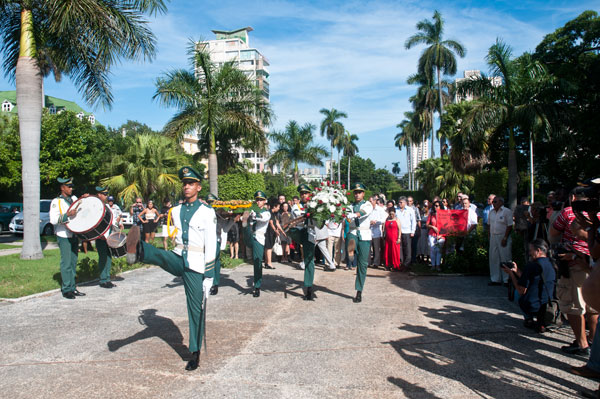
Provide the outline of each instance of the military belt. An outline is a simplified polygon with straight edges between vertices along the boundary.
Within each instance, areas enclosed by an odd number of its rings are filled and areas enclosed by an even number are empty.
[[[195,252],[204,253],[204,247],[200,247],[198,246],[178,244],[175,248],[178,249],[184,250],[190,252]]]

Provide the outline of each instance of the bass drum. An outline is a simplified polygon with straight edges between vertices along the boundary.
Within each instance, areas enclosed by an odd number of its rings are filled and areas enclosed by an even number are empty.
[[[109,249],[109,252],[112,258],[118,258],[122,257],[126,255],[126,240],[127,236],[120,232],[114,232],[108,236],[107,240],[107,244]]]
[[[90,196],[79,199],[72,204],[67,212],[73,209],[77,211],[76,215],[69,220],[65,225],[69,230],[84,240],[94,240],[100,237],[106,238],[110,233],[113,218],[111,210],[96,196]]]

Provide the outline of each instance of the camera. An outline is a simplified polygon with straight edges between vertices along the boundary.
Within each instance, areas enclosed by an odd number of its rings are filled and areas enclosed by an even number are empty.
[[[501,268],[512,269],[513,265],[512,261],[507,261],[505,262],[501,262],[500,264]]]
[[[560,256],[569,253],[575,253],[571,249],[567,248],[564,244],[560,243],[552,245],[552,257],[555,263],[558,267],[558,277],[570,278],[569,261],[562,260]]]

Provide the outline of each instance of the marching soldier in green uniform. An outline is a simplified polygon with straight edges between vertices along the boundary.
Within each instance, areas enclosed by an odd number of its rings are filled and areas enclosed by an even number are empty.
[[[271,215],[269,211],[266,207],[266,194],[259,190],[254,194],[255,204],[250,212],[247,220],[243,222],[243,226],[247,229],[246,237],[252,237],[252,253],[254,269],[254,288],[253,297],[259,297],[262,280],[262,265],[264,254],[265,235]]]
[[[302,222],[290,229],[290,235],[294,241],[302,245],[302,251],[304,259],[304,284],[305,294],[303,297],[304,300],[313,300],[313,286],[315,266],[314,258],[315,246],[315,236],[314,225],[312,219],[307,218]],[[301,205],[292,207],[292,214],[295,221],[305,215],[305,206],[309,199],[311,191],[310,187],[305,184],[300,184],[297,189],[301,197]]]
[[[78,258],[79,240],[65,225],[69,220],[77,214],[77,209],[68,210],[71,205],[77,200],[76,196],[72,195],[73,189],[73,178],[68,178],[58,178],[57,180],[60,185],[60,195],[52,200],[49,213],[50,223],[53,224],[61,256],[60,267],[61,277],[62,281],[61,290],[63,297],[70,299],[74,299],[78,296],[85,296],[85,294],[78,291],[75,284],[76,267]]]
[[[220,282],[220,268],[221,270],[220,254],[222,247],[226,241],[227,233],[233,225],[236,222],[240,219],[240,215],[235,216],[234,218],[226,219],[217,213],[216,212],[217,222],[217,229],[216,236],[217,240],[215,262],[215,272],[213,285],[210,290],[210,295],[217,295]],[[218,197],[211,193],[207,195],[206,201],[210,206],[215,201],[219,200]]]
[[[112,260],[106,240],[104,236],[100,236],[95,240],[98,253],[98,265],[100,269],[100,287],[109,289],[117,286],[111,282],[110,277],[111,268],[112,264]],[[108,211],[113,212],[106,206],[108,195],[108,189],[104,187],[96,186],[97,197],[101,199]],[[118,221],[113,217],[112,226],[116,226],[118,229]]]
[[[364,201],[365,189],[363,183],[356,183],[352,190],[356,201],[352,205],[352,209],[354,213],[349,214],[347,218],[350,224],[350,229],[347,238],[348,245],[354,245],[356,249],[357,265],[358,263],[355,287],[357,292],[353,302],[357,303],[362,301],[362,293],[364,286],[367,270],[368,260],[371,242],[371,232],[369,220],[369,216],[373,210],[372,204],[368,201]],[[349,243],[353,240],[353,244]]]
[[[139,226],[133,226],[127,236],[126,246],[128,263],[142,262],[157,265],[173,275],[182,277],[186,295],[189,324],[189,349],[193,356],[186,366],[186,370],[191,371],[198,367],[202,339],[205,328],[205,311],[202,306],[208,297],[208,293],[213,284],[216,248],[216,217],[213,209],[198,199],[198,195],[201,189],[201,175],[190,166],[179,169],[179,177],[182,182],[185,202],[169,210],[169,221],[172,220],[176,236],[176,247],[171,251],[157,248],[140,240],[140,231]]]

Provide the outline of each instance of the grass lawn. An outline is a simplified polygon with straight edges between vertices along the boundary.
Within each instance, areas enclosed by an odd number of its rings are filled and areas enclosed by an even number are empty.
[[[60,287],[60,253],[58,249],[44,251],[44,258],[39,260],[29,261],[20,259],[20,254],[8,255],[0,257],[0,297],[7,298],[14,298],[55,289]],[[97,261],[98,257],[96,252],[90,252],[88,255],[80,254],[79,259],[87,257]]]
[[[12,245],[1,243],[0,244],[0,250],[5,249],[15,249],[15,248],[19,249],[22,248],[18,245]]]

